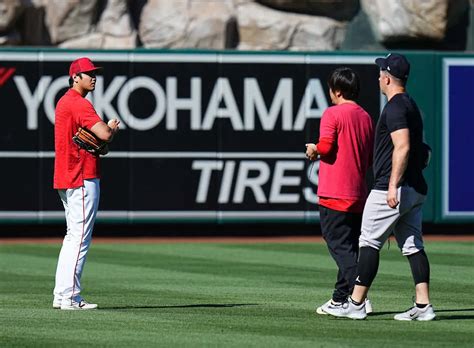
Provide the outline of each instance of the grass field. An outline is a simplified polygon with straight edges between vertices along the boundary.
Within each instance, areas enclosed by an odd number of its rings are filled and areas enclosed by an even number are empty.
[[[316,315],[315,307],[329,299],[336,274],[335,267],[323,243],[249,243],[92,244],[83,278],[84,298],[101,306],[97,311],[61,311],[52,309],[52,291],[59,244],[0,244],[0,346],[130,346],[236,346],[381,347],[432,347],[437,346],[474,347],[474,242],[428,242],[426,246],[432,269],[432,299],[438,318],[432,322],[397,322],[392,319],[394,314],[412,306],[413,287],[408,263],[400,254],[394,243],[382,251],[380,269],[370,294],[376,312],[362,322]]]

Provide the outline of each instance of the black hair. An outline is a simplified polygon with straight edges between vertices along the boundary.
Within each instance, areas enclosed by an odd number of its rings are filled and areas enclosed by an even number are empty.
[[[347,67],[341,67],[334,70],[328,81],[328,85],[330,89],[334,92],[340,92],[344,99],[350,100],[354,100],[358,97],[360,88],[360,83],[359,76],[351,69]]]
[[[72,88],[74,83],[74,81],[72,77],[69,77],[69,87]],[[82,80],[82,78],[81,74],[83,73],[77,73],[76,75],[80,77]]]

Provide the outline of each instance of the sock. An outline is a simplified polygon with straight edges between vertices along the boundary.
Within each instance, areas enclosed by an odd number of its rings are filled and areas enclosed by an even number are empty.
[[[363,302],[358,302],[352,299],[352,297],[349,297],[349,301],[356,306],[360,306],[362,303]]]
[[[427,304],[422,304],[416,303],[416,307],[422,309],[426,307],[427,306],[429,305]]]

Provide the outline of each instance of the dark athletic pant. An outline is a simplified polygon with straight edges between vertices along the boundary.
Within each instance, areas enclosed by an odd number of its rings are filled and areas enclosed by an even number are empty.
[[[341,212],[320,206],[320,221],[323,238],[325,239],[330,253],[339,268],[332,300],[343,303],[352,292],[354,286],[357,268],[357,264],[359,245],[358,246],[361,227],[362,213],[355,213]]]

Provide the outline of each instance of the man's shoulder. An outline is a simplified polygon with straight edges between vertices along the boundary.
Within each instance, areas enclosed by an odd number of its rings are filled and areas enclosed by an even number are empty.
[[[387,115],[390,115],[402,113],[406,112],[408,109],[408,103],[409,99],[407,99],[406,95],[402,94],[397,94],[388,101],[384,109]]]
[[[59,98],[58,104],[75,104],[79,102],[84,99],[83,97],[76,92],[71,89],[68,89],[60,99]]]
[[[326,110],[328,114],[334,117],[353,118],[359,119],[362,117],[368,120],[372,120],[369,114],[363,107],[356,103],[342,103],[344,104],[335,105],[330,107]]]
[[[358,105],[356,104],[350,104],[342,103],[344,104],[333,105],[327,108],[323,114],[324,115],[332,116],[332,117],[353,112],[355,111],[354,105]]]
[[[331,105],[333,106],[329,106],[324,112],[324,114],[332,114],[338,111],[338,110],[340,106],[338,105]]]

